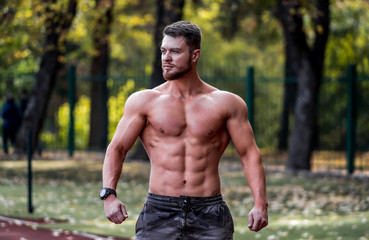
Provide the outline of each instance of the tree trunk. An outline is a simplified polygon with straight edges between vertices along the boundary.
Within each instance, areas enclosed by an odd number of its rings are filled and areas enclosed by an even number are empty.
[[[155,48],[155,56],[153,66],[153,72],[151,78],[150,88],[153,88],[165,82],[162,75],[161,58],[161,43],[163,36],[163,31],[166,26],[174,22],[181,20],[183,15],[183,9],[185,0],[157,0],[156,7],[157,5],[157,12],[156,16],[157,22],[155,28],[154,36]],[[143,146],[141,142],[139,142],[135,151],[128,157],[131,159],[142,159],[147,160],[149,159]]]
[[[61,37],[66,34],[70,27],[76,13],[77,4],[77,0],[69,0],[68,5],[67,12],[60,12],[49,6],[57,1],[54,0],[48,0],[43,4],[47,4],[46,9],[46,30],[45,51],[42,57],[39,70],[36,76],[36,81],[26,110],[24,114],[22,125],[18,133],[15,151],[18,154],[25,154],[27,151],[28,130],[32,132],[32,154],[39,141],[39,134],[42,128],[47,108],[56,80],[57,73],[60,67],[59,58],[61,54],[59,47]]]
[[[294,129],[292,133],[290,146],[288,156],[287,169],[295,171],[304,170],[311,170],[311,166],[310,162],[317,130],[317,100],[323,71],[324,55],[326,43],[329,32],[329,0],[315,0],[316,14],[314,17],[315,28],[315,37],[314,44],[312,49],[308,46],[303,25],[300,2],[295,0],[278,0],[278,15],[283,27],[286,41],[291,41],[290,43],[296,53],[292,61],[296,64],[298,84],[297,89],[297,96],[295,108]]]
[[[285,79],[284,88],[283,103],[283,107],[280,124],[279,137],[278,150],[287,150],[288,146],[289,127],[290,123],[289,119],[292,114],[293,116],[293,110],[295,106],[296,99],[297,83],[297,66],[294,61],[296,58],[295,53],[297,52],[294,47],[290,39],[286,39],[290,36],[288,34],[284,34],[285,38],[285,53],[286,57],[285,64]]]
[[[98,14],[98,18],[95,25],[93,35],[93,41],[95,53],[92,60],[91,67],[91,75],[92,77],[90,95],[91,99],[91,103],[90,120],[89,148],[92,149],[101,150],[106,149],[108,132],[108,110],[107,106],[108,94],[107,84],[109,57],[109,37],[112,20],[113,0],[96,0],[96,5],[95,10]]]
[[[163,36],[163,31],[166,26],[174,22],[181,20],[183,15],[183,9],[185,0],[157,0],[157,12],[156,16],[157,22],[155,28],[154,36],[155,48],[155,55],[153,67],[153,72],[151,76],[151,82],[150,87],[153,88],[165,82],[162,75],[161,60],[161,51],[160,47]]]
[[[315,91],[318,83],[314,75],[314,70],[311,64],[311,62],[308,56],[303,56],[301,60],[301,64],[298,75],[298,80],[297,99],[295,108],[294,129],[291,138],[291,143],[288,154],[287,169],[294,170],[311,170],[311,166],[310,162],[313,149],[313,144],[317,115],[317,102],[318,92]]]

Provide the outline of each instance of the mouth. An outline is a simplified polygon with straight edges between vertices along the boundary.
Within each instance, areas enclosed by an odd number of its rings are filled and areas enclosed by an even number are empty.
[[[170,64],[169,64],[166,64],[162,65],[162,68],[165,69],[173,68],[175,66]]]

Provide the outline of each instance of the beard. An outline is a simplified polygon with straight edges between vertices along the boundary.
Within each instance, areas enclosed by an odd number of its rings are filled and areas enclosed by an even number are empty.
[[[186,65],[178,67],[177,66],[178,70],[173,69],[175,68],[171,69],[176,71],[174,71],[170,72],[166,71],[162,68],[163,72],[163,76],[165,80],[169,81],[178,79],[182,77],[186,74],[192,70],[191,60],[190,58]]]

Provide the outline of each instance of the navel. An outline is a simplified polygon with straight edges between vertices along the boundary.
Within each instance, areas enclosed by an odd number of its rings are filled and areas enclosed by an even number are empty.
[[[183,184],[186,184],[187,181],[185,180],[183,180]]]
[[[159,129],[160,133],[164,134],[164,129],[161,128]]]

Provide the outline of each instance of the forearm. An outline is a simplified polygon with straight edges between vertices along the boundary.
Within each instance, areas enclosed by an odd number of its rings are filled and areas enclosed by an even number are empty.
[[[109,188],[116,189],[118,181],[120,177],[122,170],[123,163],[126,155],[126,152],[122,151],[122,150],[115,147],[109,146],[106,153],[103,166],[103,171],[102,175],[103,179],[103,187],[107,187]]]
[[[245,155],[242,160],[244,172],[245,176],[253,195],[255,203],[255,206],[261,208],[266,209],[268,205],[266,190],[266,185],[264,168],[261,159],[259,151],[255,151],[255,152]]]

